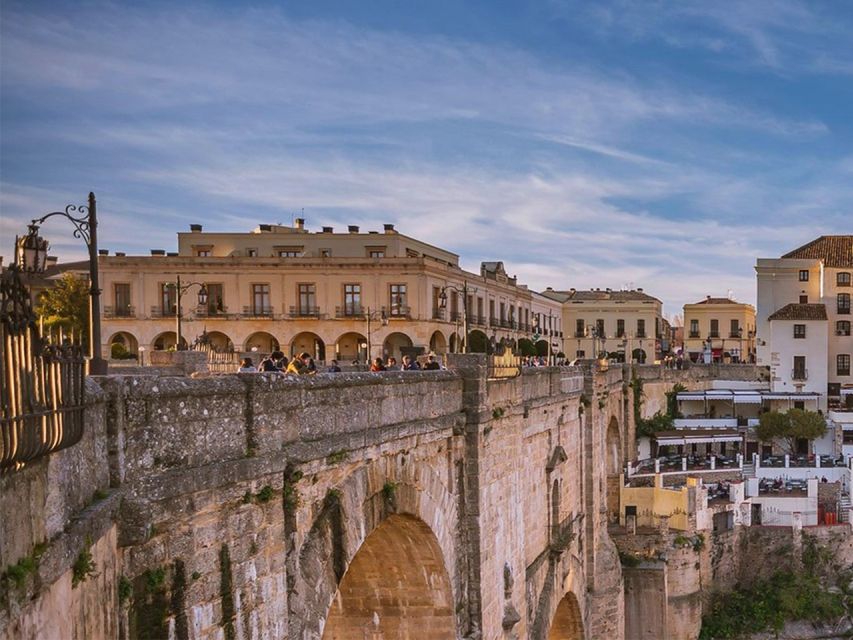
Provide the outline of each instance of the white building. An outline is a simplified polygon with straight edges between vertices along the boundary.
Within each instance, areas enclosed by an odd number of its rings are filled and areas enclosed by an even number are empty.
[[[772,389],[776,391],[817,391],[835,401],[840,397],[842,388],[853,386],[851,371],[851,356],[853,352],[853,338],[851,334],[851,275],[853,271],[853,234],[820,237],[778,258],[759,258],[756,265],[758,292],[756,321],[757,335],[757,363],[769,366],[773,374]]]

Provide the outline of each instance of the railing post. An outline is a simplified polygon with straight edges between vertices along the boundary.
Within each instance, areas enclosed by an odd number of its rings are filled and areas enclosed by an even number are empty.
[[[711,467],[710,465],[711,470],[715,470],[716,468],[716,455],[712,455],[710,463]]]
[[[790,466],[790,461],[789,454],[786,453],[784,456],[784,466],[785,468],[789,468]]]
[[[654,463],[654,470],[655,474],[659,474],[660,472],[660,460],[659,458],[655,458]]]
[[[687,471],[687,457],[682,457],[681,462],[682,460],[682,471]]]
[[[760,457],[757,453],[753,453],[752,455],[753,459],[753,463],[756,470],[760,468]]]

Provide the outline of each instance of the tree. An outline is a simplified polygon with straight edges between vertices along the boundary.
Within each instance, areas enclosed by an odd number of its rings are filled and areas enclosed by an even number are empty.
[[[83,337],[83,344],[88,344],[89,316],[89,286],[87,281],[70,273],[64,273],[52,288],[46,290],[41,295],[36,306],[36,311],[44,323],[45,327],[52,329],[61,328],[66,332],[72,332]]]
[[[639,437],[652,437],[656,432],[672,430],[674,427],[674,420],[672,416],[657,411],[652,418],[645,419],[641,418],[637,423],[636,434]]]
[[[826,425],[824,417],[820,413],[799,409],[791,409],[786,413],[781,413],[777,411],[770,411],[761,415],[755,433],[761,442],[771,443],[775,440],[782,441],[789,454],[795,453],[797,448],[797,440],[802,439],[813,440],[823,437],[826,432]]]
[[[537,356],[537,350],[533,342],[529,339],[525,338],[521,338],[518,342],[518,350],[522,356]]]

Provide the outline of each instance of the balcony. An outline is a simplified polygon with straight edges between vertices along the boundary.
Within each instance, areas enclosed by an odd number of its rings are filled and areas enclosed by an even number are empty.
[[[577,338],[582,338],[586,337],[586,333],[583,331],[575,331],[574,333],[574,337]]]
[[[174,307],[170,308],[164,308],[160,306],[151,306],[150,316],[153,318],[172,318],[176,316],[176,311]]]
[[[801,380],[803,381],[808,380],[808,371],[804,369],[793,369],[791,373],[791,380]]]
[[[105,318],[135,318],[135,308],[132,306],[121,306],[119,307],[105,306],[103,310],[103,314]]]
[[[740,334],[736,332],[730,332],[729,337],[729,338],[736,339],[743,337]]]
[[[694,339],[699,339],[701,334],[697,331],[691,331],[688,336],[689,338]]]
[[[445,310],[440,308],[435,308],[433,309],[432,318],[435,320],[444,320],[445,318]]]
[[[479,315],[472,315],[469,323],[478,326],[484,326],[486,322],[485,316]]]
[[[720,336],[718,331],[711,331],[709,334],[709,338],[713,339],[714,338],[719,338]]]
[[[409,306],[403,305],[392,305],[387,312],[387,317],[392,320],[397,319],[411,319],[411,310]],[[383,311],[387,310],[383,306]]]
[[[247,318],[255,318],[272,319],[274,315],[272,307],[264,307],[244,306],[243,308],[242,317]]]
[[[493,316],[491,316],[489,320],[489,324],[491,327],[495,327],[499,326],[499,322],[497,318]]]
[[[360,317],[364,315],[364,311],[361,305],[345,305],[345,306],[336,306],[335,317],[338,318],[343,318]],[[305,314],[311,318],[312,314]],[[318,314],[319,312],[319,308],[317,308]]]
[[[644,332],[637,332],[636,336],[634,337],[641,339],[647,338],[648,337],[646,333]]]
[[[311,318],[320,319],[320,308],[315,306],[291,306],[289,309],[289,318]]]
[[[227,307],[223,306],[218,308],[213,309],[203,306],[201,306],[196,309],[195,314],[197,318],[204,318],[215,319],[217,318],[224,319],[228,318]]]

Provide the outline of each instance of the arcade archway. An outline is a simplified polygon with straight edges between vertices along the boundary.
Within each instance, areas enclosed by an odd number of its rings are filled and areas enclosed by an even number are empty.
[[[573,593],[569,592],[563,598],[557,608],[548,635],[548,640],[584,640],[584,631],[582,614],[577,599]]]

